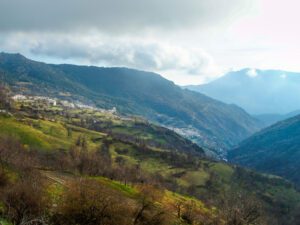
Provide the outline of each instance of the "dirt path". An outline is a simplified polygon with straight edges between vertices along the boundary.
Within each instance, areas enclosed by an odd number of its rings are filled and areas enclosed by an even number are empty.
[[[67,186],[67,182],[72,179],[71,175],[66,175],[53,171],[44,170],[40,170],[41,174],[46,178],[51,181],[61,185],[65,187]]]

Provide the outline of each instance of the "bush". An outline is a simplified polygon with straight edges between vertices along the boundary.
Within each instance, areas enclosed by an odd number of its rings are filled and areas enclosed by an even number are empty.
[[[14,184],[9,186],[3,194],[2,199],[4,206],[4,214],[7,219],[11,221],[15,224],[43,224],[43,220],[44,213],[46,209],[46,202],[43,197],[43,191],[41,183],[39,182],[40,178],[32,178],[32,177],[25,180],[19,180]]]
[[[0,169],[0,188],[1,188],[7,185],[8,183],[8,177],[4,170],[1,168]]]
[[[157,189],[150,185],[143,185],[138,188],[140,189],[139,190],[141,195],[139,200],[139,204],[135,211],[134,216],[134,220],[133,224],[136,225],[161,225],[168,224],[166,220],[166,213],[160,206],[156,205],[155,206],[155,202],[159,200],[163,197],[163,193],[161,190]]]
[[[59,225],[75,225],[79,224],[86,225],[113,225],[120,224],[124,225],[131,224],[131,209],[126,200],[116,192],[107,188],[96,181],[87,179],[80,179],[68,185],[68,189],[65,194],[61,203],[52,218],[52,223]]]
[[[23,146],[17,138],[9,136],[1,136],[0,139],[0,166],[3,170],[6,166],[8,166],[22,173],[31,172],[33,167],[37,164],[36,160],[32,153],[24,148]]]
[[[3,108],[8,109],[10,108],[12,103],[11,104],[11,100],[9,96],[10,95],[10,91],[9,87],[1,83],[0,84],[0,109]]]

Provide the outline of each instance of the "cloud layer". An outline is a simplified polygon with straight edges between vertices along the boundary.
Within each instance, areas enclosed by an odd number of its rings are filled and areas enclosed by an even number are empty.
[[[188,26],[201,25],[206,26],[225,21],[229,17],[247,7],[251,0],[153,0],[62,0],[53,0],[49,1],[45,0],[0,0],[0,30],[14,30],[23,31],[75,29],[96,28],[102,31],[127,32],[134,30],[157,28],[165,28],[169,29],[176,28],[182,28]]]
[[[278,1],[270,0],[87,0],[0,0],[0,51],[19,52],[34,59],[60,63],[92,64],[102,66],[125,66],[158,72],[179,84],[194,84],[208,81],[231,69],[251,68],[291,70],[300,71],[299,57],[300,47],[299,43],[300,29],[297,23],[300,19],[300,15],[297,11],[300,5],[299,1],[293,0]]]
[[[66,62],[82,64],[90,64],[102,66],[122,66],[159,72],[178,83],[189,83],[187,77],[191,76],[195,80],[201,80],[215,76],[221,73],[213,58],[200,43],[191,44],[190,37],[194,37],[189,31],[205,30],[209,28],[225,24],[232,20],[246,8],[250,5],[252,0],[145,0],[53,0],[49,1],[43,0],[0,0],[0,51],[19,52],[36,59],[44,59],[62,63]],[[178,39],[179,33],[183,34],[179,43]]]
[[[201,74],[206,75],[216,71],[216,66],[211,56],[201,49],[194,48],[188,49],[151,40],[147,40],[128,38],[114,38],[97,33],[93,33],[82,35],[76,33],[69,35],[61,33],[52,34],[50,33],[45,34],[33,33],[13,33],[0,38],[0,45],[6,46],[6,51],[16,51],[20,50],[26,54],[50,58],[61,59],[61,61],[65,61],[104,66],[121,66],[153,71],[160,72],[165,72],[176,71],[179,73],[194,76]]]

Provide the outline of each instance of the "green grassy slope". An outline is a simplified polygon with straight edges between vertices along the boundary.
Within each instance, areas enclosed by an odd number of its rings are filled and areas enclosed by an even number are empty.
[[[185,225],[189,224],[182,219],[178,218],[176,205],[181,204],[182,206],[181,210],[183,215],[185,211],[187,211],[189,206],[193,205],[193,210],[202,217],[202,222],[208,224],[214,221],[215,223],[222,224],[222,220],[217,217],[217,209],[209,206],[204,203],[196,198],[180,194],[170,191],[163,189],[152,189],[154,196],[155,194],[154,201],[155,207],[165,210],[168,220],[167,224]],[[110,179],[103,177],[89,177],[84,179],[95,181],[107,188],[112,190],[119,194],[123,199],[123,201],[127,201],[131,204],[127,207],[134,207],[139,204],[140,199],[145,194],[143,185],[126,185],[118,181],[114,181]],[[59,204],[61,197],[68,188],[78,177],[73,175],[54,172],[46,172],[47,175],[51,174],[51,177],[64,181],[64,185],[53,180],[47,180],[47,191],[51,198],[53,202]]]
[[[272,177],[260,174],[224,163],[206,159],[203,155],[203,150],[189,141],[168,130],[139,119],[124,119],[114,115],[99,112],[92,110],[64,110],[68,117],[61,113],[57,114],[55,110],[40,110],[38,118],[32,116],[30,107],[24,108],[13,116],[0,116],[0,122],[1,126],[0,135],[14,135],[28,148],[49,152],[59,150],[69,151],[79,137],[85,137],[89,151],[97,151],[104,143],[108,145],[108,149],[112,157],[113,165],[118,165],[121,159],[123,167],[137,167],[136,173],[141,172],[151,178],[159,179],[167,189],[196,198],[207,204],[207,210],[214,206],[219,207],[226,200],[239,193],[244,193],[248,196],[253,196],[261,203],[268,216],[282,219],[289,216],[289,212],[300,203],[300,195],[290,183],[278,177]],[[134,191],[104,178],[99,178],[113,188],[134,196]]]

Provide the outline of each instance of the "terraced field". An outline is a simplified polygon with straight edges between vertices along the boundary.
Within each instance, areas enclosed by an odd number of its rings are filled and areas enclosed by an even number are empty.
[[[89,109],[40,110],[38,115],[32,113],[30,107],[24,107],[12,115],[0,115],[0,137],[11,136],[22,144],[24,148],[32,152],[39,152],[38,156],[46,162],[39,165],[38,170],[43,176],[50,197],[54,205],[58,205],[65,193],[74,183],[83,179],[89,182],[94,181],[124,198],[132,207],[132,211],[139,204],[144,192],[143,188],[151,186],[153,191],[159,198],[152,201],[157,209],[164,209],[176,224],[186,224],[178,214],[178,204],[183,206],[183,212],[192,205],[202,221],[218,221],[217,224],[227,224],[222,222],[224,217],[224,204],[237,196],[243,197],[240,202],[253,198],[261,206],[269,220],[286,215],[297,207],[300,197],[299,192],[295,190],[293,186],[282,178],[261,174],[222,162],[212,160],[206,157],[203,150],[198,146],[165,128],[157,126],[139,118],[125,118]],[[92,162],[87,165],[90,172],[84,172],[80,165],[81,155]],[[97,167],[105,161],[110,162],[109,170],[95,172],[93,166]],[[100,157],[99,161],[93,161],[93,157]],[[49,162],[61,161],[52,166]],[[75,163],[77,167],[71,166]]]

